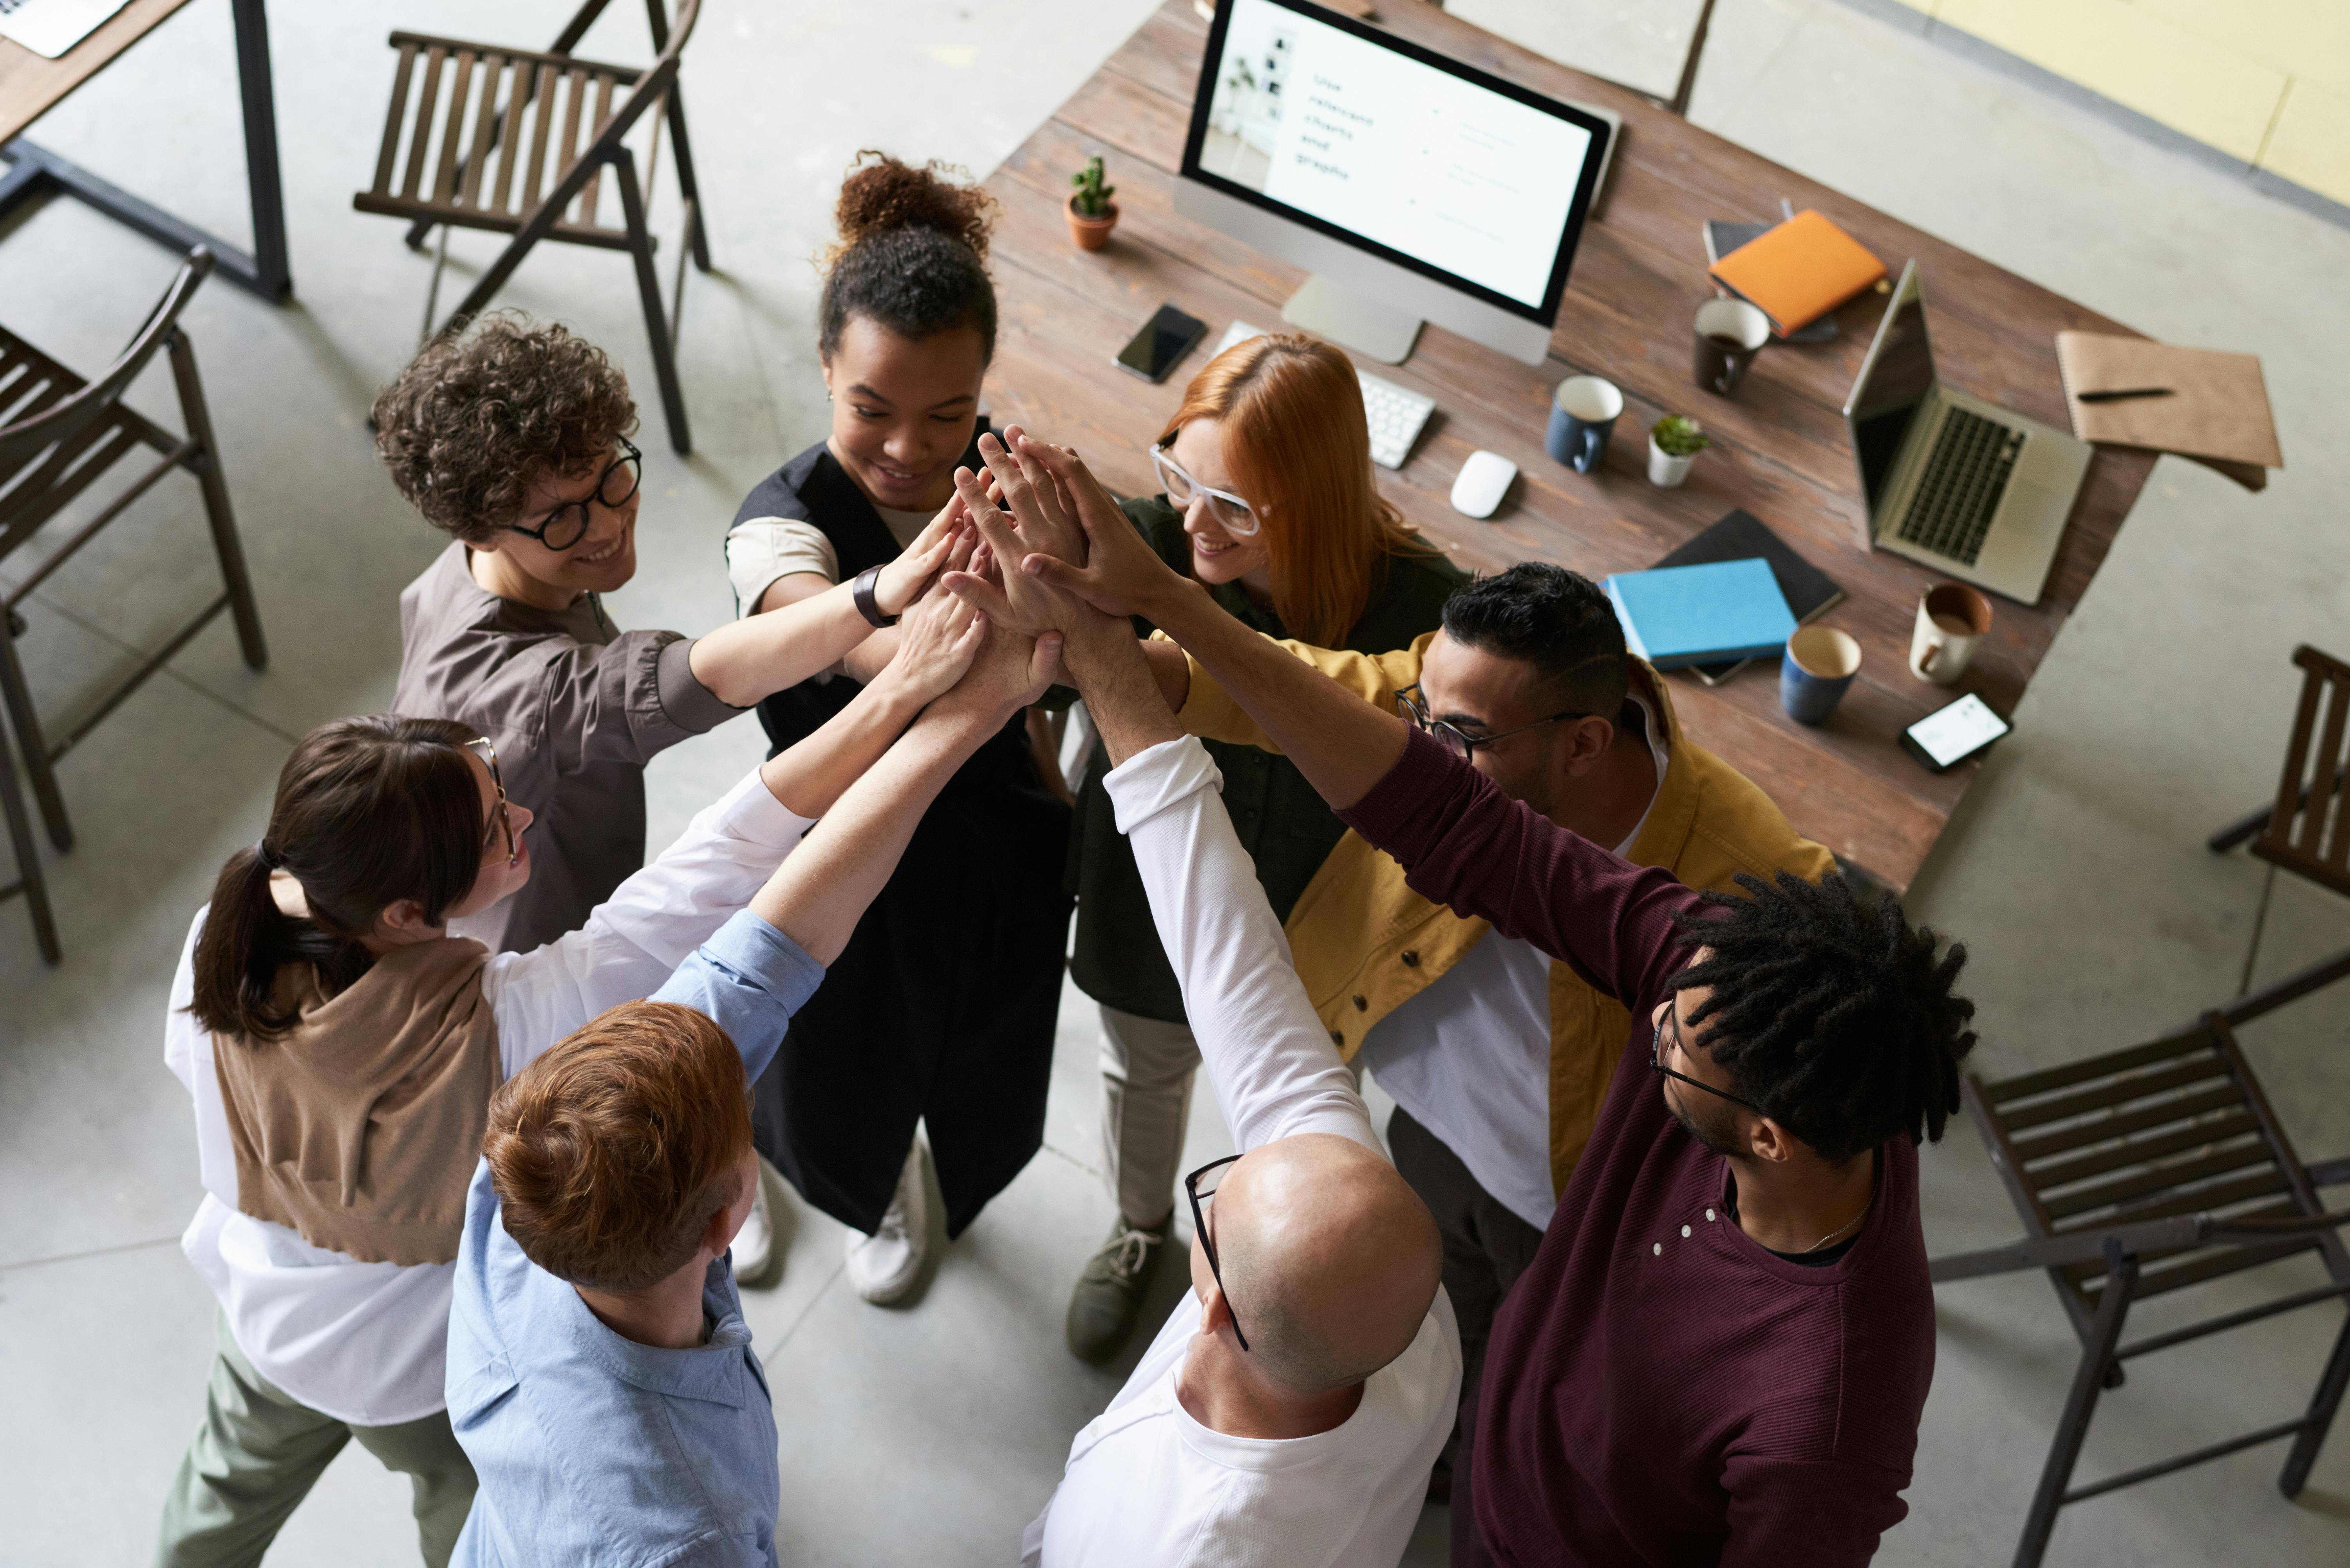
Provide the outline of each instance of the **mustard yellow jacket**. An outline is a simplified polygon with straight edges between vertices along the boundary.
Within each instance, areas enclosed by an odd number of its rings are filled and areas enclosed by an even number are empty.
[[[1341,1054],[1351,1060],[1372,1026],[1459,961],[1491,927],[1429,902],[1407,887],[1403,867],[1350,831],[1338,842],[1296,903],[1285,927],[1297,971]],[[1646,664],[1635,659],[1635,681],[1665,726],[1669,763],[1651,809],[1627,858],[1638,865],[1665,867],[1691,888],[1730,890],[1741,871],[1768,879],[1782,868],[1814,881],[1834,867],[1830,851],[1799,835],[1762,789],[1682,733],[1664,685]],[[1630,1027],[1623,1005],[1592,989],[1564,961],[1551,965],[1550,1151],[1555,1192],[1561,1192],[1589,1137]],[[1417,681],[1431,632],[1401,650],[1375,655],[1322,649],[1291,640],[1280,646],[1370,701],[1392,711],[1396,690]],[[1194,660],[1180,723],[1201,738],[1272,748],[1262,731]]]

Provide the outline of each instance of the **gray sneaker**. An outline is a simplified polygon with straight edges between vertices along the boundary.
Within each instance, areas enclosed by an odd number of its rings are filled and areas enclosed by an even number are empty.
[[[1087,1263],[1075,1288],[1066,1320],[1066,1338],[1069,1350],[1081,1360],[1097,1366],[1116,1357],[1134,1328],[1153,1260],[1170,1233],[1172,1213],[1168,1220],[1150,1229],[1133,1228],[1121,1218],[1112,1226],[1107,1241]]]

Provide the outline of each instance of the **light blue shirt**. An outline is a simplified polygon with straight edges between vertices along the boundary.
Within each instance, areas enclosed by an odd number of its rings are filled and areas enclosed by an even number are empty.
[[[612,1332],[593,1314],[572,1286],[533,1264],[504,1229],[485,1160],[472,1179],[455,1280],[447,1358],[448,1410],[456,1436],[478,1472],[480,1487],[452,1561],[459,1565],[773,1565],[778,1494],[777,1438],[769,1392],[726,1259],[710,1264],[703,1293],[708,1342],[689,1351],[644,1346]],[[652,1000],[690,1005],[715,1020],[735,1043],[754,1080],[778,1049],[790,1017],[817,988],[825,970],[787,937],[748,910],[737,913],[677,970]]]

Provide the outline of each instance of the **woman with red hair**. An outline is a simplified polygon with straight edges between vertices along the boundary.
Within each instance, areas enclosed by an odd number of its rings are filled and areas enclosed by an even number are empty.
[[[1250,338],[1221,354],[1196,376],[1150,454],[1162,493],[1126,504],[1128,518],[1165,561],[1206,584],[1220,605],[1259,632],[1324,647],[1381,653],[1438,628],[1444,601],[1467,577],[1406,525],[1376,487],[1358,378],[1344,352],[1307,336],[1276,335]],[[1120,1211],[1107,1240],[1085,1267],[1072,1297],[1066,1330],[1071,1352],[1090,1363],[1110,1360],[1132,1332],[1149,1262],[1169,1235],[1198,1051],[1129,847],[1118,829],[1102,781],[1109,763],[1097,748],[1077,800],[1073,842],[1078,908],[1071,978],[1100,1005],[1104,1039],[1102,1120],[1106,1176]],[[1284,920],[1346,829],[1284,756],[1209,741],[1236,831],[1253,857],[1276,917]]]

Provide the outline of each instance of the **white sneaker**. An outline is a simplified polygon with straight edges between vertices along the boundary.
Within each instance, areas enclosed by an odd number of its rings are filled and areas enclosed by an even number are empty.
[[[759,1179],[753,1209],[732,1245],[733,1267],[739,1287],[767,1288],[777,1282],[782,1272],[782,1255],[778,1247],[770,1199],[771,1188],[781,1180],[763,1157],[758,1161]]]
[[[907,1157],[895,1194],[877,1231],[869,1236],[850,1231],[846,1239],[847,1273],[851,1285],[863,1299],[877,1304],[890,1305],[903,1299],[917,1283],[927,1256],[930,1239],[923,1147],[918,1139]]]

